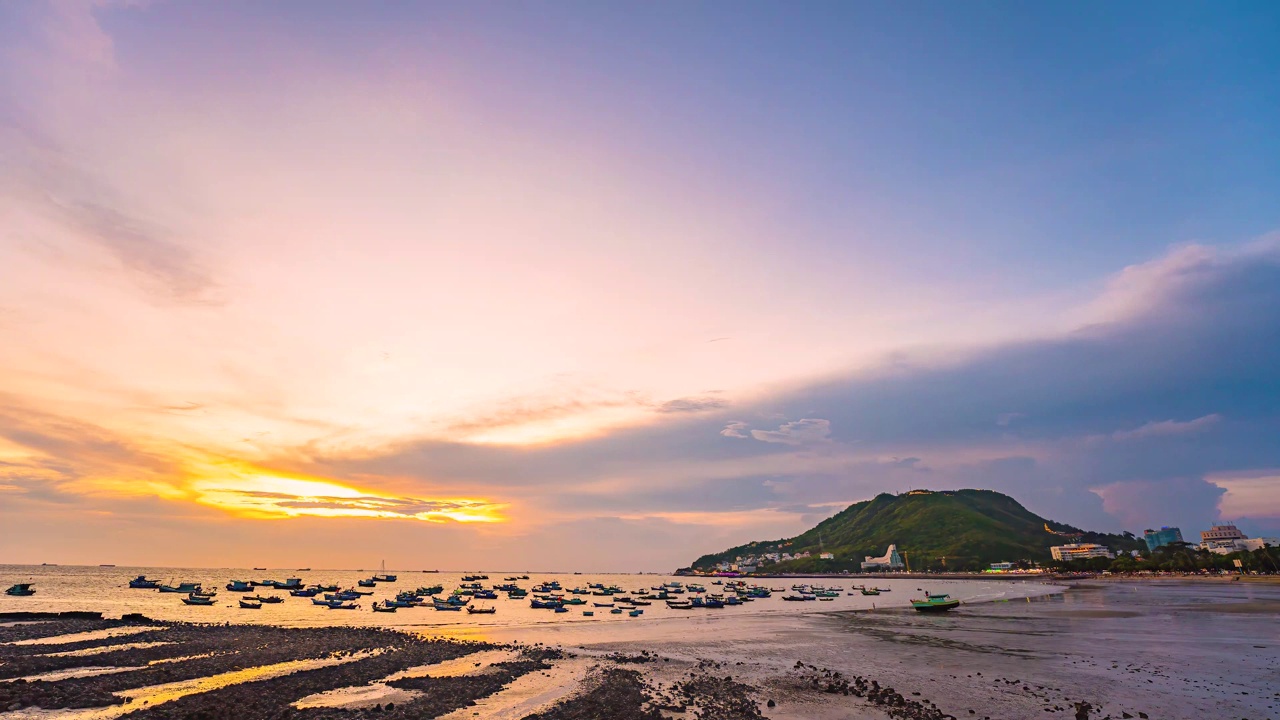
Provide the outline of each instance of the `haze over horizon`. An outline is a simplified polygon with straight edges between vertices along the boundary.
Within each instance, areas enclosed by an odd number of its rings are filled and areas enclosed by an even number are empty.
[[[275,567],[536,568],[593,571],[667,570],[741,542],[790,536],[877,492],[975,487],[1004,491],[1041,516],[1101,532],[1178,525],[1189,539],[1212,522],[1235,519],[1248,534],[1280,535],[1280,9],[1277,4],[818,3],[797,9],[763,4],[360,4],[59,0],[0,4],[0,527],[0,562]]]

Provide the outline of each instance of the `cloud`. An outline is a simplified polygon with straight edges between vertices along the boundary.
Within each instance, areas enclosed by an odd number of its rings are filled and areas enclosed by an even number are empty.
[[[1184,422],[1169,420],[1158,422],[1149,422],[1133,430],[1113,432],[1111,438],[1118,441],[1137,440],[1149,438],[1188,434],[1202,432],[1207,430],[1221,421],[1222,416],[1215,413]]]
[[[728,405],[727,401],[713,397],[688,397],[671,400],[661,404],[655,409],[661,413],[691,413],[704,412],[723,409]]]
[[[751,430],[751,437],[764,442],[792,445],[800,445],[824,442],[828,440],[831,430],[829,421],[825,419],[807,418],[783,424],[776,431],[756,430]]]
[[[720,431],[720,435],[725,437],[745,439],[750,436],[744,431],[749,430],[749,424],[739,421],[734,421],[729,423]]]

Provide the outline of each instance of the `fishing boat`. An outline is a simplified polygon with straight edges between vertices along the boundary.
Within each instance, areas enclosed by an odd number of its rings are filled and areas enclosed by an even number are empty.
[[[563,606],[564,605],[559,605],[554,608],[554,613],[566,613],[569,611],[568,608]]]
[[[381,605],[375,602],[372,606],[372,611],[377,612],[392,613],[396,612],[397,608],[396,606]]]
[[[162,584],[158,585],[159,592],[166,593],[173,593],[190,594],[200,592],[202,584],[185,582],[177,585],[168,585]]]
[[[225,586],[228,591],[237,592],[248,592],[253,589],[254,585],[253,583],[237,580],[232,580]]]
[[[913,608],[920,612],[945,612],[959,606],[960,600],[951,599],[948,594],[931,594],[926,591],[924,600],[913,599],[910,601]]]
[[[239,607],[243,609],[261,609],[262,603],[258,601],[245,598],[239,599]]]
[[[376,587],[378,581],[374,578],[369,579],[364,579],[358,580],[357,584],[361,587],[371,588]]]
[[[360,607],[358,604],[352,603],[331,603],[326,606],[331,610],[354,610]]]
[[[140,575],[129,582],[129,588],[134,589],[156,589],[160,586],[160,582],[157,580],[151,580],[146,578],[145,575]]]
[[[485,607],[467,606],[467,612],[470,614],[496,614],[496,607],[490,606]]]
[[[380,568],[380,574],[373,576],[373,580],[377,582],[394,582],[397,580],[397,576],[393,574],[386,574],[386,565],[385,560],[382,560]]]
[[[880,591],[877,589],[868,589],[864,587],[860,589],[861,595],[866,596],[876,596],[880,595]]]
[[[594,611],[589,611],[585,610],[581,613],[585,616],[589,617],[594,616]]]
[[[463,605],[457,605],[446,602],[441,602],[437,601],[433,603],[434,609],[438,611],[461,611]]]
[[[277,596],[267,596],[258,595],[254,596],[248,597],[246,599],[265,604],[272,604],[283,603],[284,601],[283,597]]]
[[[593,602],[592,605],[597,608],[606,607],[613,607],[615,603],[611,602],[605,603],[597,602]]]
[[[289,591],[291,596],[296,597],[304,597],[313,598],[321,591],[317,588],[309,588],[311,589],[297,590],[293,590]]]
[[[637,609],[629,612],[628,615],[631,617],[638,617],[643,614],[643,610]]]
[[[187,597],[182,598],[182,602],[187,605],[193,605],[210,606],[216,604],[212,597],[191,594]]]
[[[19,583],[8,588],[5,592],[6,595],[11,596],[32,596],[36,592],[31,583]]]

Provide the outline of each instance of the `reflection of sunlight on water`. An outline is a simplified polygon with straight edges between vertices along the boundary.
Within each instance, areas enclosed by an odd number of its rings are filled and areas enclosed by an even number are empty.
[[[57,636],[16,641],[4,644],[17,646],[38,645],[48,645],[66,644],[76,642],[99,639],[105,639],[125,635],[136,634],[144,632],[168,629],[164,627],[142,626],[126,626]]]
[[[143,649],[173,644],[172,642],[136,642],[130,643],[103,645],[79,650],[48,653],[42,653],[41,657],[64,657],[85,656],[121,650],[138,649]]]
[[[106,666],[102,667],[91,666],[71,668],[18,678],[0,679],[0,683],[22,680],[27,682],[40,681],[56,681],[66,679],[97,676],[141,669],[140,667],[116,667]]]
[[[476,705],[460,708],[439,718],[439,720],[473,720],[477,715],[489,720],[516,720],[543,710],[577,690],[589,669],[598,661],[589,657],[557,661],[550,670],[529,672],[514,680],[497,693],[477,701]]]
[[[296,701],[293,706],[299,709],[326,707],[357,709],[390,702],[401,704],[422,695],[422,691],[398,689],[385,684],[395,680],[420,677],[455,677],[491,672],[494,664],[514,660],[521,654],[513,650],[487,650],[434,664],[416,666],[402,670],[366,685],[345,687],[314,694]]]
[[[298,671],[322,668],[360,660],[379,654],[382,650],[374,650],[338,657],[291,661],[233,671],[195,679],[119,691],[115,695],[126,699],[126,704],[96,708],[69,710],[44,710],[37,708],[29,708],[5,714],[6,720],[113,720],[134,711],[179,699],[185,696],[206,692],[249,681],[263,680],[290,674]]]

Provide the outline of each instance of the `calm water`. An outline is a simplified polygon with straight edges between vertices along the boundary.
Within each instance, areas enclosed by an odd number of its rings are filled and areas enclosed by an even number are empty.
[[[892,591],[876,597],[844,594],[830,602],[785,602],[780,597],[794,584],[805,580],[775,579],[760,581],[764,586],[788,589],[770,598],[717,610],[673,610],[656,600],[639,619],[609,614],[609,608],[594,608],[590,602],[610,602],[606,597],[583,596],[588,606],[571,606],[567,614],[531,608],[528,600],[508,600],[503,593],[497,601],[474,601],[497,606],[495,615],[472,615],[464,612],[441,612],[428,608],[401,608],[395,614],[371,612],[371,602],[394,598],[396,592],[440,584],[448,594],[462,582],[463,573],[390,572],[399,576],[396,583],[379,583],[372,595],[361,599],[362,610],[336,611],[313,605],[308,598],[291,598],[287,592],[261,588],[244,595],[284,595],[285,602],[252,610],[239,609],[237,601],[242,594],[224,590],[229,580],[282,580],[296,575],[308,584],[320,583],[351,587],[374,572],[332,570],[296,571],[236,569],[111,568],[64,566],[0,566],[0,585],[6,587],[17,582],[33,582],[37,595],[21,598],[0,596],[0,612],[92,610],[114,618],[126,613],[140,613],[156,619],[207,622],[257,622],[291,626],[346,624],[351,625],[497,627],[582,623],[611,624],[681,617],[799,614],[906,606],[918,587],[949,593],[965,602],[1039,596],[1056,590],[1051,586],[1025,581],[930,581],[925,585],[917,579],[859,581],[855,578],[811,580],[815,583],[842,587],[846,593],[862,582]],[[669,581],[687,582],[691,579],[662,575],[536,573],[516,583],[527,590],[544,581],[559,580],[565,590],[590,584],[616,585],[628,591],[645,590]],[[184,606],[179,594],[128,588],[128,581],[140,574],[166,583],[197,582],[218,591],[215,607]],[[485,587],[503,583],[505,577],[524,573],[489,572]],[[710,593],[721,589],[702,579]],[[596,612],[594,617],[582,616],[583,609]]]

